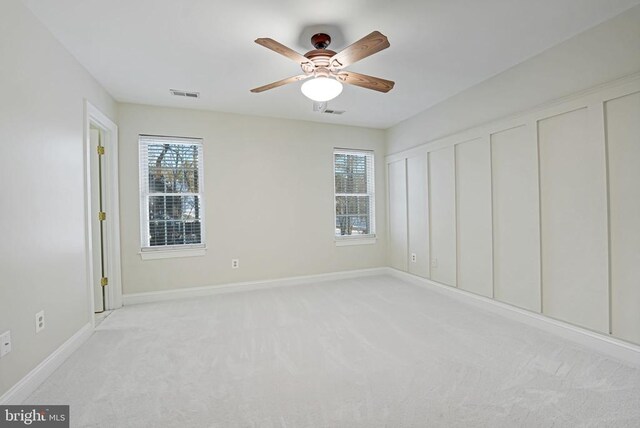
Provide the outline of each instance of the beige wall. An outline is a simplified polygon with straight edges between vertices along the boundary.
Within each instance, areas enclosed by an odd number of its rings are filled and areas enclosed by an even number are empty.
[[[407,190],[406,161],[402,159],[398,161],[390,163],[387,166],[389,211],[388,209],[389,221],[389,234],[388,249],[388,254],[387,263],[392,267],[403,270],[407,270]]]
[[[493,241],[493,285],[494,297],[499,300],[540,313],[541,300],[540,273],[540,239],[538,183],[538,152],[535,127],[524,125],[492,133],[490,140],[491,145]],[[530,244],[523,246],[523,241]]]
[[[456,232],[457,262],[457,286],[462,289],[493,298],[492,240],[491,153],[489,138],[478,138],[455,146],[456,198],[457,227]]]
[[[638,269],[640,250],[637,195],[640,133],[636,124],[640,107],[640,72],[633,76],[510,119],[500,120],[449,136],[418,148],[387,156],[388,165],[393,165],[428,153],[430,170],[428,187],[431,197],[429,234],[409,237],[411,241],[427,240],[431,250],[431,280],[486,296],[605,334],[640,344]],[[396,225],[390,225],[390,241],[395,241]],[[450,275],[446,277],[438,270],[448,266]],[[445,259],[442,248],[455,249]],[[449,278],[457,272],[458,282]],[[396,249],[403,255],[407,247]]]
[[[539,161],[542,291],[542,311],[551,316],[599,331],[608,333],[609,327],[606,171],[604,129],[596,130],[590,126],[598,113],[602,124],[602,105],[595,105],[550,116],[537,121]]]
[[[125,294],[295,276],[385,266],[386,238],[384,144],[384,133],[378,130],[209,112],[122,104],[119,108],[120,144],[120,191],[123,289]],[[138,164],[138,136],[142,134],[199,137],[204,138],[206,225],[206,256],[143,261],[140,256]],[[376,159],[376,224],[378,239],[377,244],[336,247],[334,240],[333,147],[375,150]],[[231,258],[240,258],[240,269],[231,269]]]
[[[424,277],[430,276],[429,253],[429,202],[428,179],[428,158],[424,155],[419,156],[411,157],[407,158],[407,209],[408,225],[407,229],[408,237],[408,256],[409,258],[408,271],[413,274]],[[388,201],[391,209],[392,202]]]
[[[638,122],[640,83],[640,5],[606,22],[544,52],[385,131],[388,165],[429,156],[429,183],[421,196],[429,198],[429,218],[408,204],[408,218],[421,216],[430,229],[417,235],[408,230],[410,245],[430,248],[430,279],[607,334],[640,344],[640,295],[638,291],[640,258],[640,229],[638,225]],[[390,224],[390,243],[408,231],[404,224]],[[473,140],[482,146],[482,151],[465,153]],[[407,247],[391,249],[390,259],[407,252]],[[407,182],[408,189],[424,187],[422,183]],[[404,210],[390,203],[389,212]],[[416,272],[411,261],[407,271]],[[392,176],[388,177],[390,186],[394,185]]]
[[[18,0],[3,0],[0,7],[0,137],[0,181],[3,185],[0,214],[1,239],[0,244],[0,332],[11,330],[13,351],[0,360],[0,396],[89,321],[89,288],[86,276],[84,189],[84,102],[85,98],[113,119],[116,115],[116,106],[113,100]],[[35,314],[45,309],[46,329],[35,335]]]
[[[608,101],[605,105],[605,110],[609,167],[610,228],[611,274],[611,305],[612,311],[611,328],[614,335],[640,343],[640,307],[640,142],[640,91]]]
[[[447,285],[456,286],[457,277],[456,266],[457,243],[456,236],[455,157],[454,147],[447,147],[429,153],[428,157],[429,185],[429,196],[430,200],[429,207],[430,231],[428,235],[430,239],[431,278]]]
[[[567,95],[619,77],[631,74],[640,69],[640,6],[636,6],[618,16],[545,51],[510,69],[472,87],[414,116],[387,130],[387,153],[396,153],[517,112],[522,112],[553,99]]]

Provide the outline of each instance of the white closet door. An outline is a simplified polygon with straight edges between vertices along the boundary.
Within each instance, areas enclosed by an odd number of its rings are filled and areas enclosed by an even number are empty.
[[[388,164],[389,222],[389,262],[391,267],[407,272],[407,190],[406,161],[403,159],[398,161]]]
[[[430,153],[428,166],[429,174],[429,192],[431,251],[431,280],[456,287],[456,221],[455,194],[454,147],[447,147]]]
[[[458,249],[457,270],[457,286],[462,289],[493,298],[492,257],[491,181],[491,165],[490,144],[488,139],[475,139],[455,146],[456,174],[457,240]]]
[[[608,247],[606,201],[605,154],[604,144],[595,132],[590,131],[591,121],[588,108],[577,110],[538,121],[540,164],[543,306],[543,312],[547,315],[598,331],[608,333],[609,325],[608,272]]]
[[[407,164],[408,204],[409,258],[408,264],[410,273],[424,277],[429,277],[429,243],[428,220],[428,200],[427,155],[423,154],[415,157],[407,158]]]
[[[491,135],[493,203],[494,286],[495,299],[532,311],[541,312],[539,203],[537,147],[534,126],[521,126]]]
[[[611,276],[612,306],[612,334],[620,338],[640,344],[640,92],[622,97],[605,103],[607,138],[609,157],[610,219],[611,235]]]

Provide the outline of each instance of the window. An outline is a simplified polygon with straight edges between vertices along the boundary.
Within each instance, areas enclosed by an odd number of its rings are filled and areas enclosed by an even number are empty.
[[[142,252],[154,250],[204,249],[204,232],[203,167],[203,145],[201,139],[140,135],[139,139],[141,226],[141,244]]]
[[[335,233],[336,239],[347,239],[351,237],[370,238],[375,238],[375,227],[374,156],[372,151],[359,151],[340,149],[334,149],[335,211]]]

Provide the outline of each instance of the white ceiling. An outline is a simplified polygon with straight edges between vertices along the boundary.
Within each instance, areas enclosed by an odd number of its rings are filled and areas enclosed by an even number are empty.
[[[324,0],[238,0],[234,1],[188,0],[22,0],[61,42],[118,101],[219,111],[384,128],[391,126],[637,4],[640,0]],[[312,102],[301,94],[297,83],[258,94],[249,93],[251,88],[301,73],[297,64],[252,42],[258,37],[270,37],[302,53],[313,48],[303,35],[309,26],[330,26],[334,40],[330,48],[337,51],[376,29],[388,36],[391,47],[351,66],[349,70],[393,80],[396,88],[386,94],[346,85],[342,95],[329,103],[329,108],[347,111],[341,116],[312,113]],[[169,88],[199,91],[202,98],[195,100],[170,96]]]

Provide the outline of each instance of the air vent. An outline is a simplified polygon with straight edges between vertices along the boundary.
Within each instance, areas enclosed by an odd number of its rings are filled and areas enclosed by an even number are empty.
[[[313,111],[316,112],[328,114],[339,115],[341,115],[346,112],[343,110],[339,110],[327,109],[327,102],[314,102],[313,105]]]
[[[189,91],[180,90],[170,89],[170,93],[175,96],[185,97],[190,98],[197,98],[201,97],[199,92]]]

